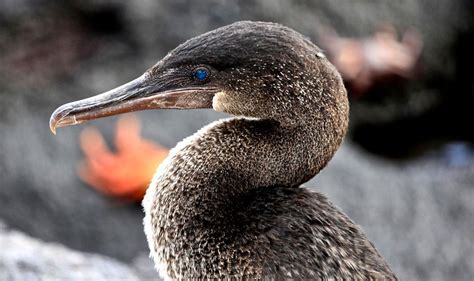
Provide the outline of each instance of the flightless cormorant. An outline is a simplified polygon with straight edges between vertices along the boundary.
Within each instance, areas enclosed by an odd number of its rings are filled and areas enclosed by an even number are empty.
[[[278,24],[244,21],[225,26],[188,40],[173,50],[140,77],[122,86],[100,95],[61,106],[51,115],[50,129],[80,123],[93,119],[137,110],[171,108],[180,109],[209,108],[237,116],[210,124],[179,143],[159,167],[143,201],[145,212],[144,226],[151,253],[158,270],[166,277],[175,279],[396,279],[394,274],[360,228],[322,194],[301,186],[318,173],[330,160],[342,141],[347,129],[349,108],[346,92],[341,77],[319,48],[294,30]]]

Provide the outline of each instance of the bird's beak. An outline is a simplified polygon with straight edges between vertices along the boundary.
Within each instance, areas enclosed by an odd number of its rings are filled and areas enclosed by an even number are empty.
[[[145,74],[138,78],[127,83],[121,86],[106,92],[92,97],[62,105],[53,112],[49,123],[51,131],[55,134],[57,128],[66,126],[79,124],[91,120],[103,117],[115,115],[128,112],[151,109],[179,109],[208,108],[212,108],[212,98],[218,89],[211,87],[188,87],[168,90],[170,84],[165,81],[152,82]]]

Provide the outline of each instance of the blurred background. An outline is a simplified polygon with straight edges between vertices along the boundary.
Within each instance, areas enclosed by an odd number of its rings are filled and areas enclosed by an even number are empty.
[[[184,40],[221,26],[240,20],[254,20],[278,22],[299,31],[321,47],[338,68],[345,79],[351,103],[350,130],[343,145],[327,168],[306,185],[325,194],[359,224],[402,280],[474,280],[474,189],[473,114],[474,91],[473,66],[474,4],[468,0],[336,1],[332,0],[310,1],[256,0],[234,1],[205,0],[197,1],[156,1],[82,0],[58,1],[36,0],[1,0],[0,5],[0,280],[153,280],[157,278],[150,260],[142,225],[143,212],[134,195],[111,191],[110,182],[124,180],[118,177],[106,183],[86,177],[95,171],[84,169],[84,155],[100,142],[99,131],[113,149],[117,118],[107,118],[84,125],[60,129],[56,137],[48,129],[49,115],[61,104],[100,93],[137,77]],[[177,111],[146,111],[137,114],[143,136],[149,142],[162,144],[164,151],[210,122],[225,116],[209,110]],[[137,166],[115,161],[109,171]],[[91,125],[99,129],[83,135],[81,152],[81,131]]]

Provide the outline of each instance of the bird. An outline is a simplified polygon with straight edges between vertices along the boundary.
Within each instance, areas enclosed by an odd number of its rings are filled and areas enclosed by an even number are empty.
[[[152,259],[159,274],[167,280],[206,279],[294,279],[298,280],[315,279],[378,279],[397,280],[395,274],[361,229],[323,194],[303,185],[326,166],[342,142],[348,126],[349,108],[347,93],[340,75],[321,49],[304,36],[292,29],[277,23],[240,21],[216,29],[190,39],[175,48],[138,78],[119,87],[99,95],[63,105],[55,110],[50,119],[50,129],[54,134],[59,127],[78,124],[97,118],[133,111],[155,109],[211,109],[231,116],[207,125],[177,144],[157,169],[142,203],[145,212],[144,227]]]

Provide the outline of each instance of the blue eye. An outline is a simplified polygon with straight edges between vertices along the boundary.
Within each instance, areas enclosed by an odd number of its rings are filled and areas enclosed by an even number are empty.
[[[194,71],[194,76],[197,80],[201,81],[205,81],[208,77],[209,76],[209,72],[206,68],[202,67],[198,68]]]

